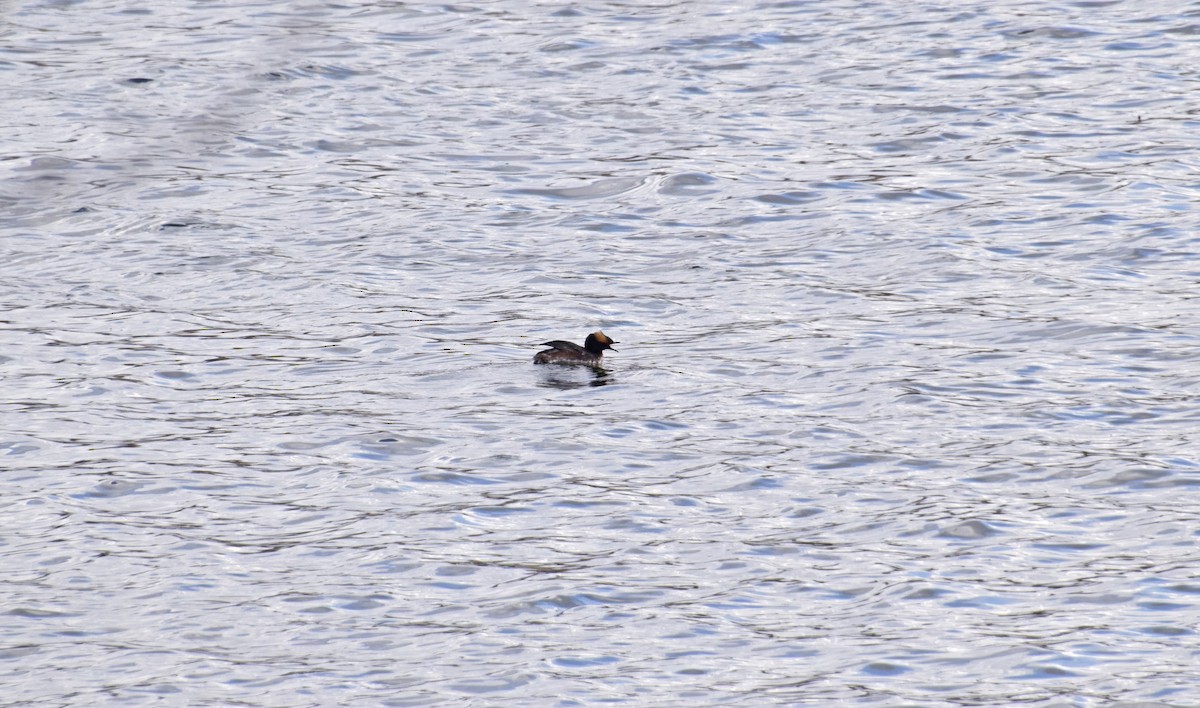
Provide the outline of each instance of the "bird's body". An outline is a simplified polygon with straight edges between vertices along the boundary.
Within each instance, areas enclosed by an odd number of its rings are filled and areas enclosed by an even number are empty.
[[[535,364],[569,364],[574,365],[601,366],[604,349],[616,351],[611,345],[616,343],[600,331],[588,335],[583,346],[563,340],[554,340],[541,344],[551,348],[537,353],[533,360]]]

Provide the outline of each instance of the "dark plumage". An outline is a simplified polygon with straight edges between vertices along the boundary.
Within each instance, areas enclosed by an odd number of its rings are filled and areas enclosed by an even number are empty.
[[[533,360],[535,364],[567,364],[597,366],[601,364],[604,349],[616,351],[611,345],[616,343],[600,331],[588,335],[582,347],[574,343],[561,340],[555,340],[542,344],[552,348],[537,353]]]

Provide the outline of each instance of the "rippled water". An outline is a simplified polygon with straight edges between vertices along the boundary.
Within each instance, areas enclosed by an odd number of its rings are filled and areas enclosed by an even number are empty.
[[[1184,705],[1200,700],[1198,534],[1200,339],[1195,95],[1200,5],[1188,2],[838,2],[540,3],[503,0],[461,4],[16,2],[5,6],[0,71],[7,141],[0,167],[0,224],[4,594],[0,678],[5,703],[35,705],[735,705],[852,703],[1106,705],[1115,700]],[[620,342],[605,372],[531,366],[538,343],[600,329]]]

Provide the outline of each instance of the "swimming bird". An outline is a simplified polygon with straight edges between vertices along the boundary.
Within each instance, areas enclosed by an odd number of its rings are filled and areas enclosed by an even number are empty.
[[[550,341],[541,344],[552,348],[537,353],[532,361],[536,364],[561,364],[584,365],[596,367],[602,363],[602,356],[605,349],[616,351],[611,345],[616,343],[601,331],[597,331],[588,335],[582,347],[574,343],[561,340]]]

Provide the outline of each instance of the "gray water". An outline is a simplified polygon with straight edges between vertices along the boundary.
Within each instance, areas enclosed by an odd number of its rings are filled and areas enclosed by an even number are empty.
[[[1113,1],[545,3],[89,2],[19,0],[1,7],[0,80],[5,140],[0,165],[0,452],[2,456],[0,700],[7,705],[492,706],[864,704],[1098,706],[1117,701],[1199,705],[1200,286],[1198,254],[1200,3]],[[602,329],[619,343],[603,371],[531,365],[538,343]]]

